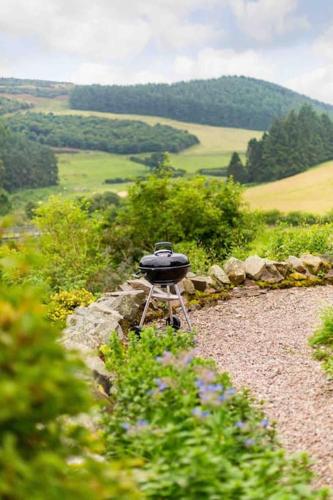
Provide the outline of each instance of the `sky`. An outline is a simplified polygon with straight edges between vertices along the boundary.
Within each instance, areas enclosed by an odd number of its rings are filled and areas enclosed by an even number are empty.
[[[162,82],[218,77],[224,75],[244,75],[271,81],[324,101],[333,103],[333,0],[0,0],[0,76],[45,79],[78,83],[124,84]]]

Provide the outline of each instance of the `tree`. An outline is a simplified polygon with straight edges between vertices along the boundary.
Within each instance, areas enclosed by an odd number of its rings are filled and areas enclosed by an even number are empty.
[[[248,175],[247,170],[242,163],[238,153],[234,152],[229,163],[227,171],[227,176],[229,177],[233,177],[234,180],[241,183],[246,183],[248,180]]]

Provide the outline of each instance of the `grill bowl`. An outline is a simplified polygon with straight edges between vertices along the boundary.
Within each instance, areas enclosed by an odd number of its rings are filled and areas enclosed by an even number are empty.
[[[149,268],[140,266],[140,268],[145,277],[151,284],[166,285],[171,284],[175,284],[181,281],[185,277],[190,266],[189,264],[183,266],[164,268]]]
[[[171,244],[168,242],[160,242],[155,245],[155,248],[162,247],[161,249],[157,250],[152,254],[143,257],[140,262],[139,266],[141,271],[145,276],[148,281],[152,284],[163,285],[168,285],[175,284],[182,280],[186,275],[190,265],[188,258],[183,254],[173,253]]]

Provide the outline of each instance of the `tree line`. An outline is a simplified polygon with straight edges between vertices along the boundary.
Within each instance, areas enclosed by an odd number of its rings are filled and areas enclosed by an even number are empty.
[[[311,106],[304,104],[298,112],[293,110],[284,118],[276,119],[268,132],[259,140],[251,139],[248,144],[245,166],[243,165],[237,153],[233,153],[227,172],[229,176],[233,176],[236,181],[243,183],[259,183],[277,180],[300,173],[317,164],[333,159],[333,123],[327,114],[317,114]]]
[[[267,130],[271,125],[274,119],[282,117],[292,109],[300,108],[303,103],[310,103],[319,110],[333,112],[333,106],[316,101],[275,84],[256,79],[239,76],[224,76],[216,79],[181,82],[170,84],[144,84],[127,86],[113,85],[108,86],[96,85],[77,86],[73,87],[70,93],[70,106],[75,109],[95,110],[104,112],[127,113],[163,116],[179,120],[212,125],[261,130]]]
[[[140,121],[128,120],[113,120],[91,116],[86,117],[71,115],[66,116],[37,113],[16,114],[8,120],[8,125],[13,131],[22,133],[31,140],[54,147],[68,147],[80,149],[99,150],[119,154],[131,154],[160,151],[178,152],[199,142],[196,136],[190,134],[185,130],[180,130],[169,126],[158,124],[152,126]]]
[[[0,188],[10,191],[22,188],[32,188],[43,187],[57,184],[58,180],[58,170],[56,157],[50,148],[41,145],[27,139],[20,134],[14,133],[10,131],[2,124],[0,124]]]
[[[5,98],[0,96],[0,115],[4,115],[5,114],[14,112],[19,110],[28,109],[32,107],[32,104],[25,102],[17,100]]]

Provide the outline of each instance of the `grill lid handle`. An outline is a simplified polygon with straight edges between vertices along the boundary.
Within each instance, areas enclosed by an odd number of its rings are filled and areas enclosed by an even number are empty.
[[[154,254],[159,255],[157,254],[164,253],[169,253],[169,254],[173,253],[172,244],[171,242],[157,242],[155,245],[154,250],[155,248]]]

